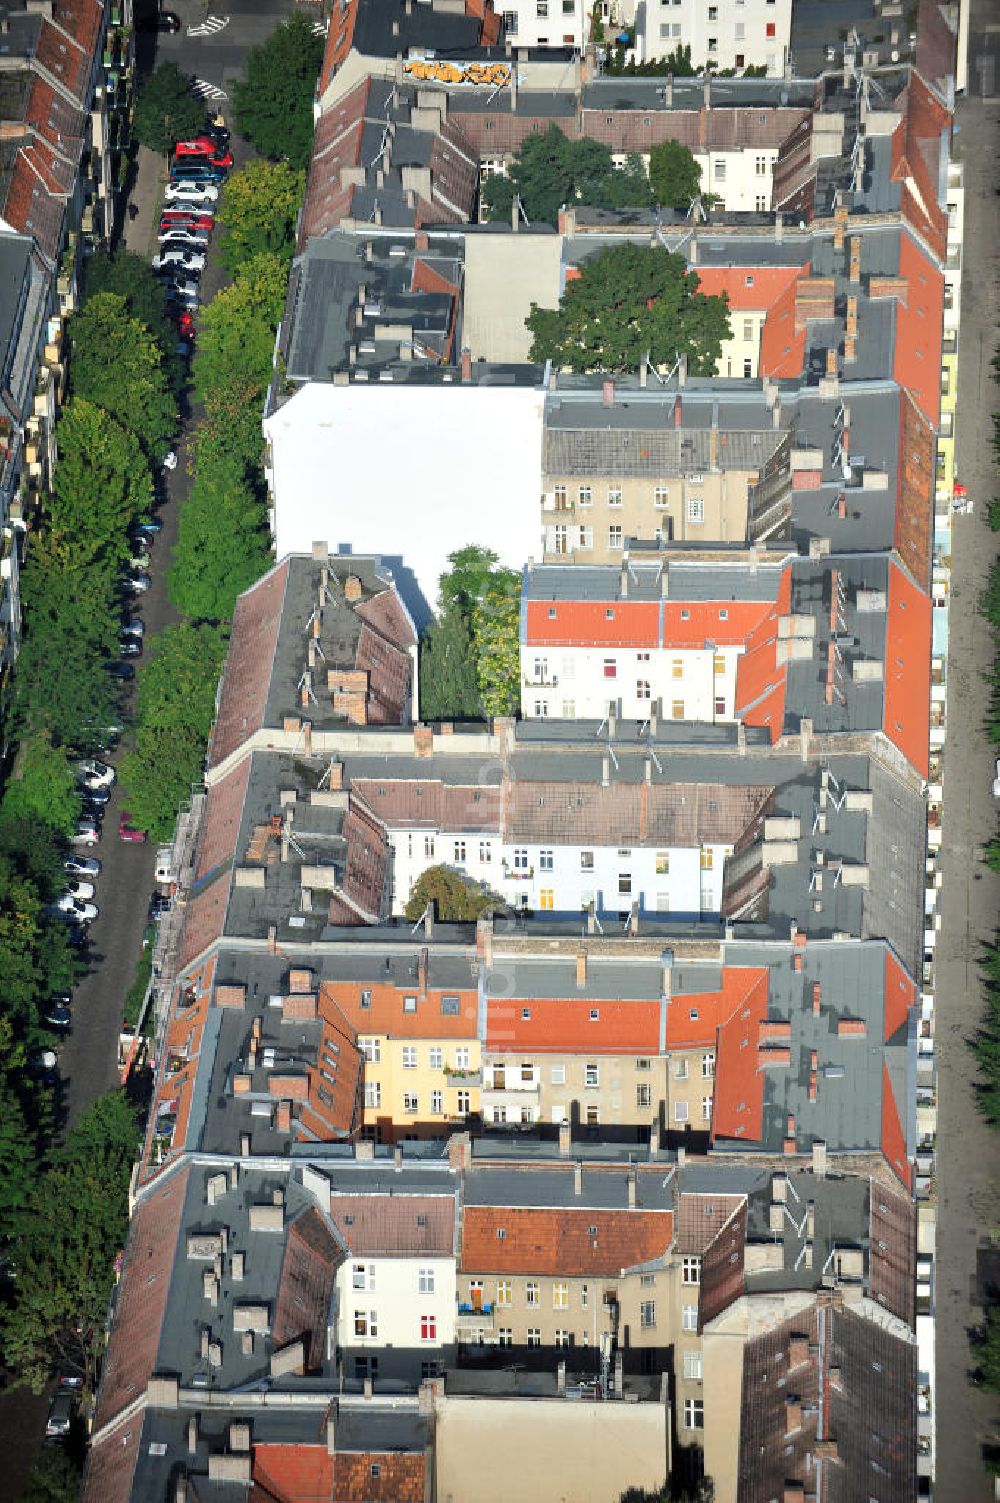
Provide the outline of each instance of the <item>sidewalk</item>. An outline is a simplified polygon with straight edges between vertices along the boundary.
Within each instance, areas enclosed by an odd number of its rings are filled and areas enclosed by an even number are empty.
[[[123,237],[124,248],[144,257],[152,256],[156,243],[156,230],[163,198],[163,186],[166,180],[165,159],[143,146],[139,146],[136,178],[125,215]],[[134,206],[137,211],[134,219],[128,210]]]

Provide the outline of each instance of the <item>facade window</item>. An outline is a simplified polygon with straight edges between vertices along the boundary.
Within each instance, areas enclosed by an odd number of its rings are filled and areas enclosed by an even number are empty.
[[[404,1013],[415,1013],[417,1008],[417,999],[415,995],[405,995],[403,1001],[403,1007]]]
[[[716,717],[723,717],[726,713],[726,701],[725,696],[716,696],[714,703],[715,713]]]
[[[512,1283],[510,1280],[502,1279],[497,1281],[497,1302],[498,1306],[506,1308],[510,1307],[512,1302]]]
[[[578,497],[579,505],[583,507],[592,505],[592,488],[588,485],[581,485],[579,488]]]
[[[434,858],[435,854],[435,836],[424,836],[424,854],[425,858]]]
[[[362,1009],[370,1009],[371,1007],[372,995],[371,990],[365,989],[360,993],[360,1005]]]
[[[688,1079],[689,1071],[689,1062],[687,1058],[680,1058],[675,1060],[674,1065],[674,1076],[675,1080],[684,1080]]]
[[[603,661],[603,677],[607,680],[612,680],[616,679],[617,673],[617,661],[613,658],[605,658]]]
[[[518,23],[518,14],[516,10],[503,12],[503,19],[504,31],[509,37],[513,37],[517,35]]]
[[[682,1261],[682,1283],[687,1286],[696,1286],[700,1284],[700,1256],[685,1256]]]
[[[479,850],[479,858],[481,864],[491,864],[492,852],[491,841],[486,841],[480,841]]]
[[[684,660],[681,658],[673,658],[671,664],[671,675],[674,680],[682,679],[684,675]]]
[[[493,1123],[496,1125],[505,1125],[507,1120],[506,1112],[506,1108],[502,1106],[495,1106],[493,1109]]]
[[[685,706],[683,700],[673,700],[671,707],[671,718],[675,720],[683,720],[685,713]]]
[[[771,39],[776,37],[776,24],[770,21],[766,26],[765,34],[767,39]]]
[[[712,871],[714,864],[714,851],[712,847],[702,847],[700,854],[700,867],[702,871]]]
[[[421,1376],[423,1380],[435,1378],[440,1375],[440,1364],[435,1360],[423,1360],[421,1363]]]
[[[543,699],[536,699],[534,702],[533,712],[534,718],[547,718],[548,712],[548,701]]]
[[[715,1051],[708,1051],[702,1057],[702,1077],[708,1079],[714,1078],[715,1072]]]
[[[536,0],[536,15],[538,19],[544,19],[548,17],[548,0]]]
[[[352,1267],[352,1288],[356,1290],[369,1291],[374,1291],[375,1285],[375,1273],[374,1266],[363,1263],[354,1263]]]
[[[562,700],[562,718],[570,720],[575,719],[575,700]]]
[[[580,866],[582,871],[593,871],[594,867],[594,852],[591,850],[581,850],[580,857]]]
[[[404,1046],[402,1050],[402,1067],[405,1069],[417,1069],[417,1051],[416,1046]]]
[[[376,1338],[378,1334],[377,1312],[357,1310],[354,1315],[354,1331],[355,1337],[366,1338]]]
[[[583,549],[592,549],[593,545],[593,528],[590,526],[580,526],[578,529],[578,548]]]
[[[580,1295],[581,1305],[581,1309],[587,1309],[589,1304],[589,1287],[585,1282],[581,1287]]]
[[[567,510],[567,490],[565,484],[558,484],[554,486],[554,496],[555,508],[558,510]]]
[[[439,1090],[435,1090],[431,1092],[431,1102],[430,1109],[432,1114],[439,1115],[444,1112],[443,1093]]]
[[[537,1306],[539,1303],[539,1286],[537,1282],[533,1281],[527,1281],[525,1288],[525,1298],[527,1306]]]
[[[684,1400],[684,1428],[691,1430],[704,1430],[704,1405],[702,1400],[689,1398]]]
[[[621,487],[615,486],[608,489],[608,505],[611,507],[620,507],[622,504],[623,495]]]
[[[670,866],[669,855],[669,851],[657,851],[655,858],[655,873],[658,875],[664,875],[669,874]]]
[[[620,896],[630,895],[632,891],[632,879],[630,873],[620,873],[618,879],[618,892]]]
[[[458,1115],[463,1116],[467,1115],[470,1110],[470,1091],[462,1089],[457,1091],[456,1096],[456,1111]]]
[[[675,1102],[674,1117],[676,1122],[681,1123],[687,1122],[689,1118],[689,1103],[685,1100]]]
[[[702,1099],[702,1120],[710,1123],[712,1114],[712,1108],[713,1096],[704,1096]]]
[[[557,1348],[567,1348],[570,1344],[570,1333],[562,1329],[556,1329],[554,1336],[554,1343]]]
[[[636,684],[636,696],[638,700],[649,700],[651,697],[651,687],[649,681],[640,679]]]
[[[501,1347],[511,1347],[513,1344],[513,1333],[511,1328],[499,1328],[498,1335],[498,1345]]]
[[[585,1113],[585,1124],[589,1127],[598,1126],[600,1123],[600,1109],[596,1106],[587,1106]]]
[[[762,155],[757,155],[755,159],[755,172],[757,176],[766,176],[768,169],[768,159]]]
[[[541,888],[539,891],[539,909],[545,911],[550,911],[554,909],[554,889],[550,888]]]
[[[465,864],[466,860],[466,841],[457,839],[454,843],[454,860],[456,864]]]
[[[655,1327],[656,1323],[656,1310],[655,1301],[644,1301],[640,1303],[640,1326],[644,1329],[650,1329]]]
[[[565,1310],[569,1308],[569,1287],[567,1282],[553,1282],[553,1309]]]
[[[443,1069],[443,1049],[439,1046],[432,1046],[429,1051],[429,1065],[431,1069],[438,1070]]]
[[[404,1111],[409,1114],[417,1114],[419,1107],[417,1094],[413,1093],[404,1093]]]
[[[682,1307],[682,1329],[686,1331],[696,1331],[698,1324],[698,1308],[697,1304],[684,1304]]]
[[[707,40],[707,50],[710,55],[718,52],[718,38],[709,37]]]
[[[513,853],[513,868],[515,872],[526,872],[528,869],[528,851],[524,848],[516,848]]]
[[[654,490],[654,507],[662,509],[668,505],[669,495],[667,487],[663,486],[656,486]]]
[[[381,1086],[378,1081],[368,1082],[366,1080],[364,1089],[365,1093],[365,1107],[369,1109],[376,1109],[381,1107]]]
[[[422,1267],[418,1271],[418,1292],[423,1295],[432,1294],[435,1292],[435,1272],[434,1268]]]
[[[532,1328],[528,1327],[526,1334],[526,1344],[528,1348],[541,1348],[541,1332],[540,1328]]]
[[[376,1064],[380,1063],[380,1039],[376,1038],[359,1039],[359,1046],[366,1062],[370,1064]]]
[[[651,1104],[651,1086],[645,1082],[636,1086],[636,1106],[642,1108],[648,1108]]]
[[[755,208],[757,212],[767,212],[769,205],[768,195],[756,195],[755,200]]]
[[[565,1084],[565,1064],[551,1065],[551,1084],[560,1086]]]
[[[551,850],[541,850],[539,854],[539,869],[543,871],[549,871],[553,870],[554,862],[554,852]]]
[[[436,1316],[432,1315],[422,1315],[420,1318],[420,1339],[423,1341],[436,1341]]]
[[[714,175],[717,183],[721,183],[726,181],[727,171],[727,163],[725,159],[717,159],[714,164]]]
[[[595,1063],[589,1063],[585,1065],[585,1088],[599,1088],[599,1066]]]
[[[565,525],[559,524],[552,529],[553,537],[553,550],[556,554],[565,555],[568,553],[568,530]]]
[[[620,551],[623,547],[623,530],[621,525],[611,525],[608,529],[608,547],[610,551]]]
[[[690,1350],[683,1353],[683,1377],[689,1381],[700,1381],[702,1377],[702,1355],[700,1351]]]
[[[689,496],[687,502],[687,516],[689,525],[703,525],[705,520],[705,509],[704,498],[699,496]]]
[[[708,7],[708,21],[716,21],[718,18],[718,7],[714,5]]]

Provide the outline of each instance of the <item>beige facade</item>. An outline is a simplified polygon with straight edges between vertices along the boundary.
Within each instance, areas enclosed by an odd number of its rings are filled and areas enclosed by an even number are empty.
[[[436,1398],[435,1495],[440,1503],[537,1503],[542,1498],[568,1503],[609,1503],[631,1485],[658,1491],[670,1471],[670,1409],[666,1403],[623,1404],[566,1403],[563,1399],[477,1398]]]
[[[620,563],[625,541],[630,538],[649,541],[743,541],[747,535],[748,490],[759,478],[758,469],[715,470],[683,476],[628,478],[596,474],[543,474],[542,517],[545,562],[568,560],[595,564]]]
[[[497,1125],[576,1122],[583,1126],[613,1125],[663,1126],[667,1131],[710,1131],[715,1078],[715,1048],[698,1046],[659,1055],[601,1053],[599,1049],[530,1057],[528,1053],[491,1051],[484,1056],[482,1107],[485,1122]]]

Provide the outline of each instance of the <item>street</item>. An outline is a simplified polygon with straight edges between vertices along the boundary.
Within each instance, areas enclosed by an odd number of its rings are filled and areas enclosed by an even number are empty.
[[[994,1497],[992,1481],[983,1470],[983,1447],[1000,1439],[997,1398],[970,1386],[969,1328],[983,1321],[982,1299],[976,1294],[977,1254],[1000,1224],[1000,1138],[976,1110],[973,1086],[975,1063],[968,1046],[983,1012],[978,960],[1000,923],[1000,879],[979,859],[982,843],[997,831],[997,806],[991,792],[995,750],[981,726],[988,693],[984,681],[993,666],[993,641],[976,606],[999,546],[987,523],[987,506],[997,489],[989,438],[1000,392],[993,382],[990,362],[997,345],[997,280],[1000,258],[996,229],[996,150],[1000,103],[976,97],[975,76],[970,69],[970,96],[958,102],[955,155],[965,164],[965,225],[956,448],[960,478],[975,499],[975,515],[957,518],[954,530],[948,678],[948,721],[944,765],[943,924],[937,949],[935,1042],[938,1074],[936,1321],[936,1496],[946,1503],[978,1503]],[[993,11],[987,0],[973,7],[973,48],[977,21]]]

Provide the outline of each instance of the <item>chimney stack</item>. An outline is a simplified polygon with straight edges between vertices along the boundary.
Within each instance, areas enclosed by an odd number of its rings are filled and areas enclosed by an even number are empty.
[[[462,349],[461,354],[461,382],[464,384],[470,384],[472,380],[472,359],[471,350],[467,347]]]
[[[582,1194],[582,1162],[576,1161],[574,1168],[574,1195],[579,1198]]]
[[[576,984],[579,989],[586,985],[587,978],[587,954],[585,950],[578,951],[576,959]]]
[[[560,1157],[569,1157],[571,1152],[572,1140],[572,1131],[570,1122],[565,1120],[559,1123],[558,1140],[558,1149]]]
[[[602,384],[602,402],[605,407],[614,407],[615,403],[615,383],[613,379],[605,379]]]

